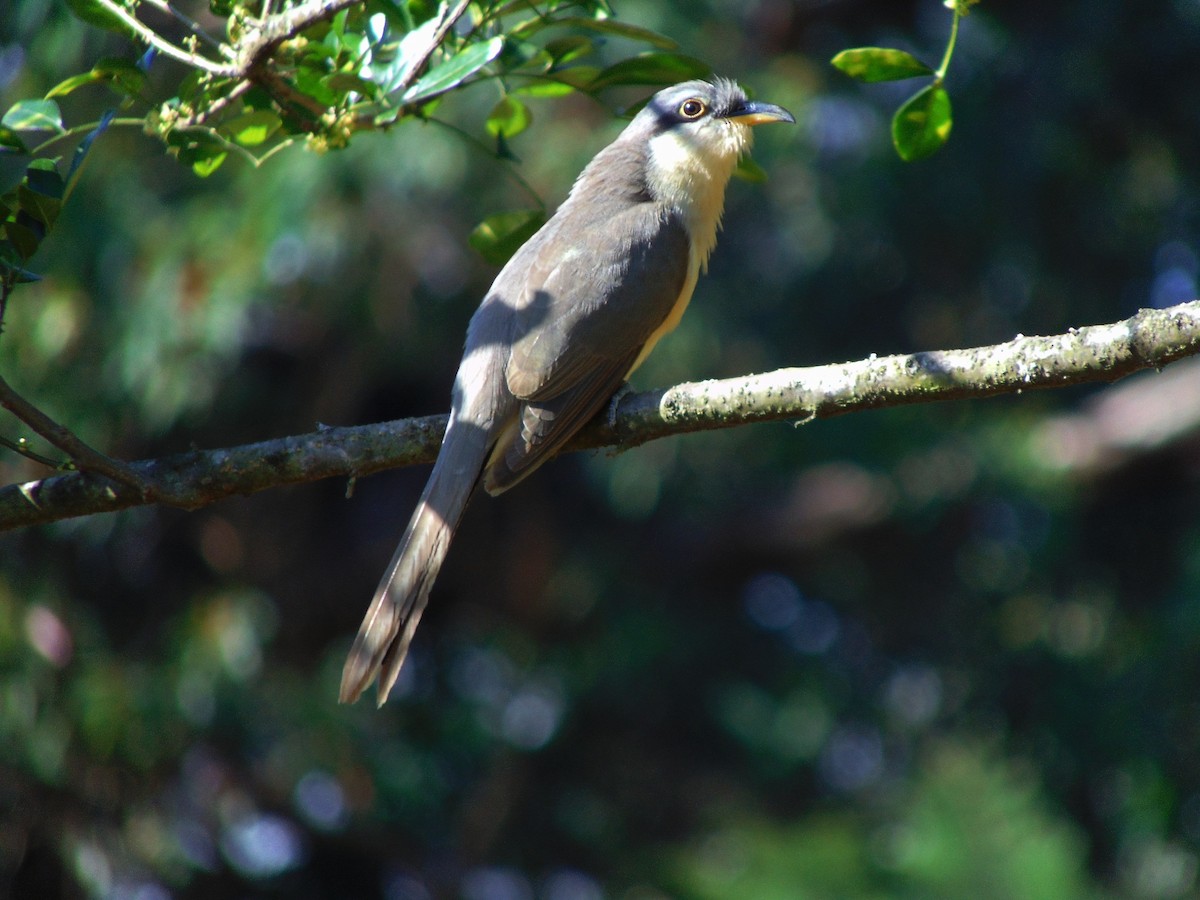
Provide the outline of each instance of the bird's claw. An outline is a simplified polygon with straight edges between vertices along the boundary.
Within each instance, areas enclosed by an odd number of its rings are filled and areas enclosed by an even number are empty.
[[[620,403],[627,396],[633,392],[628,382],[624,382],[613,395],[608,408],[607,419],[607,424],[610,430],[615,432],[617,427],[617,416]]]

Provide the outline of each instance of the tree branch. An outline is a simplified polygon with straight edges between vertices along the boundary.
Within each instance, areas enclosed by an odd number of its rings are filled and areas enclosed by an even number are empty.
[[[817,367],[784,369],[759,375],[688,384],[621,397],[613,416],[598,416],[566,449],[577,450],[608,446],[624,449],[666,436],[767,421],[820,419],[861,410],[955,399],[987,397],[1031,389],[1113,381],[1140,370],[1159,367],[1200,352],[1200,300],[1160,310],[1144,310],[1121,322],[1075,329],[1052,337],[1024,337],[982,348],[899,355]],[[127,466],[182,507],[199,508],[229,496],[330,477],[358,477],[394,467],[430,462],[435,458],[447,417],[429,416],[367,426],[321,429],[314,433],[219,450],[195,451]],[[0,530],[125,508],[150,502],[136,489],[92,473],[71,473],[0,489]]]
[[[1069,330],[1066,334],[1044,337],[1019,336],[1005,343],[970,349],[923,352],[808,368],[789,368],[759,375],[681,385],[628,397],[621,404],[616,434],[623,449],[668,435],[783,419],[822,419],[860,410],[966,398],[981,398],[1027,390],[1096,382],[1110,382],[1144,369],[1155,368],[1200,352],[1200,300],[1162,309],[1144,309],[1124,321]]]
[[[167,56],[192,67],[215,75],[233,77],[238,74],[236,67],[216,62],[196,53],[179,47],[164,38],[153,29],[140,21],[133,13],[114,0],[97,0],[98,5],[111,15],[122,22],[138,38]]]
[[[309,0],[303,3],[262,19],[252,25],[226,52],[234,61],[234,69],[230,74],[235,77],[246,77],[281,43],[297,36],[300,32],[322,20],[332,17],[342,10],[358,4],[362,0]]]
[[[406,73],[391,90],[397,96],[402,96],[416,81],[419,75],[421,75],[434,51],[440,46],[456,23],[465,13],[469,5],[469,0],[461,0],[452,8],[447,6],[444,10],[442,18],[437,25],[427,44],[413,58],[411,63],[406,66]]]
[[[362,0],[311,0],[253,23],[233,45],[221,45],[219,51],[231,61],[219,62],[175,45],[163,37],[153,28],[145,24],[130,10],[116,0],[96,0],[100,7],[123,23],[139,39],[173,59],[216,76],[237,79],[247,78],[278,44],[295,36],[306,28],[347,8]],[[174,13],[173,8],[161,0],[145,0],[149,5]],[[201,31],[195,31],[198,38],[211,39]],[[195,23],[189,22],[190,26],[196,29]]]
[[[145,24],[129,9],[116,0],[96,0],[104,10],[122,22],[139,39],[175,60],[215,76],[239,80],[271,80],[264,69],[267,59],[280,44],[295,37],[307,28],[363,1],[361,0],[309,0],[280,12],[249,23],[243,34],[230,44],[219,45],[220,52],[229,61],[219,62],[169,42],[153,28]],[[409,86],[423,70],[430,57],[469,7],[469,0],[456,0],[453,6],[442,6],[439,21],[427,45],[418,51],[405,79],[398,87],[401,92]],[[214,42],[194,21],[184,16],[165,0],[142,0],[150,5],[180,18],[201,39]]]
[[[110,458],[91,447],[67,428],[59,424],[13,390],[6,380],[0,377],[0,407],[6,409],[41,436],[69,456],[73,464],[80,469],[94,472],[137,491],[147,500],[162,500],[162,496],[156,493],[152,485],[124,464]],[[23,452],[31,459],[35,457],[27,452]]]

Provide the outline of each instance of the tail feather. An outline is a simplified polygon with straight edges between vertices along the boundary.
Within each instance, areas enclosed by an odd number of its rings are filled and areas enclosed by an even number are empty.
[[[433,585],[479,476],[490,446],[484,431],[465,424],[452,422],[425,490],[375,595],[344,665],[339,697],[342,703],[354,703],[374,679],[378,678],[378,704],[382,706],[397,678]]]

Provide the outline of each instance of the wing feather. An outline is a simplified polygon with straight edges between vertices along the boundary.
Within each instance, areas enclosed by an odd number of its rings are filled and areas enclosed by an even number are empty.
[[[555,260],[543,273],[532,269],[516,314],[513,347],[505,372],[509,388],[518,398],[534,400],[557,396],[578,381],[588,378],[597,362],[624,358],[631,350],[639,349],[672,312],[687,280],[690,252],[686,230],[678,217],[664,213],[656,203],[642,203],[578,229],[568,220],[559,231],[575,235],[572,247],[555,247],[557,235],[551,236],[537,256]]]
[[[607,403],[628,376],[644,345],[673,312],[689,279],[690,245],[683,223],[654,203],[620,204],[621,211],[605,216],[603,210],[589,210],[591,222],[565,219],[558,230],[546,235],[535,259],[553,261],[542,266],[530,265],[514,315],[513,347],[504,371],[508,387],[521,403],[518,424],[497,447],[487,467],[485,486],[491,494],[506,490],[551,456]],[[555,246],[559,233],[575,235],[571,247]]]

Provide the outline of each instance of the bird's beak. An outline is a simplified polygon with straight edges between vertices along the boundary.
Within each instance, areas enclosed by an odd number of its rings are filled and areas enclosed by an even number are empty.
[[[753,101],[746,101],[741,103],[724,117],[729,120],[746,125],[757,125],[775,122],[795,123],[794,117],[786,110],[779,106],[768,103]]]

